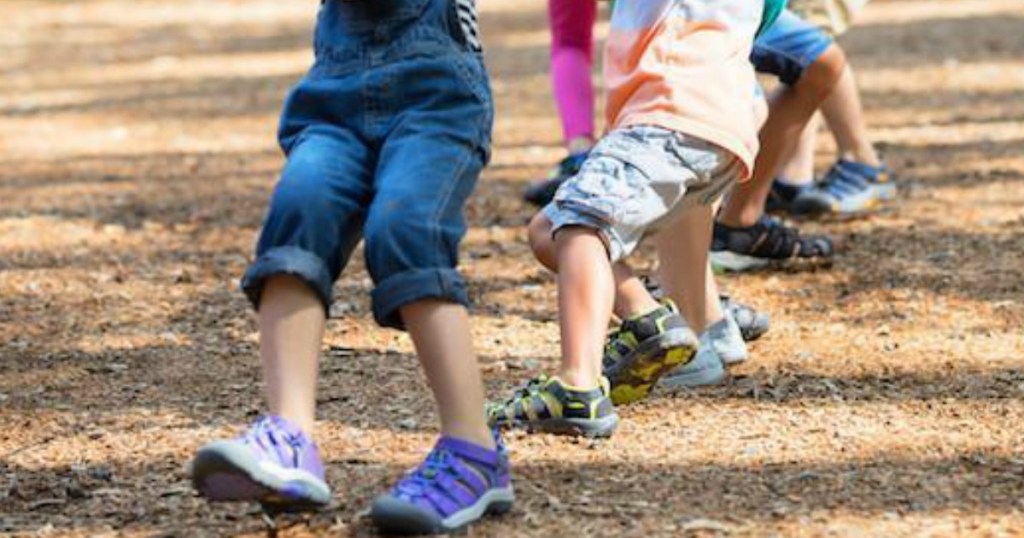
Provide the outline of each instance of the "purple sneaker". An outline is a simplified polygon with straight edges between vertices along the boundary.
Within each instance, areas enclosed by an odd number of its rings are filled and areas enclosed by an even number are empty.
[[[390,492],[377,498],[372,506],[371,517],[381,531],[391,534],[433,534],[453,532],[467,526],[488,514],[501,514],[510,510],[515,498],[510,480],[508,454],[496,432],[497,450],[489,450],[465,441],[449,437],[442,437],[421,465],[401,479]]]
[[[208,501],[258,501],[268,510],[278,512],[296,512],[314,510],[328,504],[333,497],[325,481],[324,468],[316,446],[296,425],[281,417],[264,417],[256,422],[239,438],[211,443],[199,449],[192,463],[191,470],[193,485]]]

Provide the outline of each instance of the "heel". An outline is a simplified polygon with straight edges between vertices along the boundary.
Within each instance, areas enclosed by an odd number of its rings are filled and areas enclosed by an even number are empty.
[[[487,514],[495,516],[499,516],[504,515],[511,511],[514,505],[513,501],[509,500],[504,500],[500,501],[497,501],[493,503],[487,508]]]
[[[514,505],[515,494],[511,484],[500,490],[492,490],[493,494],[485,512],[489,515],[503,515],[511,511]]]

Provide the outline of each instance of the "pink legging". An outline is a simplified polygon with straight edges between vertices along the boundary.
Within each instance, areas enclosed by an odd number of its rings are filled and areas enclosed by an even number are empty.
[[[550,29],[552,33],[551,68],[554,93],[563,124],[563,131],[566,142],[583,137],[594,138],[594,90],[591,77],[593,58],[593,28],[597,14],[596,0],[548,0]]]

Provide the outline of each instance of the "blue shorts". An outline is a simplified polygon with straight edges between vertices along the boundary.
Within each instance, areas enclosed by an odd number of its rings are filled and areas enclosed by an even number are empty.
[[[464,206],[489,155],[493,105],[470,2],[462,0],[376,0],[369,2],[326,0],[321,6],[316,30],[314,67],[286,98],[278,138],[288,159],[270,202],[256,249],[256,258],[242,279],[242,288],[257,309],[265,279],[277,275],[293,275],[306,283],[329,309],[333,286],[361,238],[367,267],[375,286],[372,296],[373,317],[383,326],[401,328],[400,307],[429,298],[468,304],[466,283],[456,270],[459,245],[466,231]]]
[[[763,34],[756,39],[751,55],[751,60],[757,72],[776,75],[783,84],[792,85],[799,80],[806,69],[816,61],[833,43],[833,39],[819,27],[801,18],[792,11],[787,9],[779,17]]]

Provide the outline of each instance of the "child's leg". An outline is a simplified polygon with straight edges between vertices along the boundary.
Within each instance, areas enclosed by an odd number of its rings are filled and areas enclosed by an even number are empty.
[[[814,162],[817,139],[817,132],[820,125],[820,116],[815,114],[804,129],[796,146],[788,156],[783,159],[783,165],[777,179],[789,185],[808,185],[814,182]]]
[[[464,283],[454,269],[454,256],[464,229],[460,211],[483,162],[475,159],[460,171],[457,158],[446,165],[444,158],[469,147],[444,147],[445,140],[390,142],[411,149],[422,145],[423,151],[404,154],[410,161],[399,158],[407,149],[385,148],[386,161],[382,161],[383,180],[367,221],[366,248],[368,265],[377,286],[374,292],[374,315],[381,324],[402,325],[409,331],[436,401],[440,422],[441,437],[423,464],[374,501],[370,516],[386,533],[431,534],[455,530],[484,516],[510,510],[514,496],[510,482],[508,453],[488,427],[480,372],[472,346]],[[412,185],[407,174],[398,175],[402,163],[437,172],[418,175],[423,189],[417,200],[403,199],[401,192]],[[423,168],[424,160],[441,157],[434,167]],[[446,191],[441,183],[445,177],[452,183]]]
[[[593,44],[593,27],[596,17],[596,0],[548,0],[549,10],[549,22],[552,34],[551,55],[551,74],[554,93],[563,127],[564,141],[568,154],[541,179],[531,184],[523,194],[524,201],[542,207],[550,202],[561,183],[576,174],[587,153],[594,144],[594,120],[595,108],[592,78]]]
[[[469,301],[466,282],[456,269],[460,242],[466,233],[465,205],[488,158],[493,109],[486,71],[475,44],[464,40],[473,30],[455,36],[450,54],[415,54],[426,41],[432,50],[440,46],[435,37],[458,7],[459,19],[473,19],[473,2],[421,1],[407,3],[428,5],[418,24],[431,31],[415,42],[410,31],[409,59],[387,67],[381,80],[387,97],[372,115],[381,136],[374,181],[374,194],[364,226],[365,260],[374,285],[372,305],[375,320],[382,326],[409,330],[436,400],[442,435],[422,464],[374,501],[369,516],[385,534],[440,534],[458,530],[488,515],[510,510],[513,499],[507,452],[489,430],[485,417],[482,382],[472,345],[466,307]]]
[[[615,286],[614,314],[621,320],[625,320],[649,313],[661,307],[657,300],[653,297],[644,284],[636,275],[630,266],[624,260],[613,264],[613,271]]]
[[[562,360],[557,377],[540,376],[528,382],[509,399],[488,407],[490,423],[503,426],[518,425],[537,430],[605,437],[611,435],[618,421],[606,384],[602,378],[603,341],[611,315],[615,278],[605,245],[594,228],[583,226],[583,220],[562,228],[553,238],[553,222],[542,211],[529,225],[529,239],[535,255],[544,266],[558,274]]]
[[[847,65],[832,94],[822,103],[822,112],[835,138],[840,157],[874,167],[880,167],[882,163],[870,139],[865,121],[859,93],[852,69]]]
[[[761,145],[751,179],[735,187],[720,214],[714,229],[714,251],[712,255],[717,266],[727,270],[743,271],[794,258],[825,260],[833,257],[835,250],[832,238],[820,235],[805,235],[765,216],[766,205],[784,156],[791,153],[813,113],[827,96],[839,78],[845,65],[845,55],[823,32],[787,11],[755,44],[752,60],[759,71],[777,74],[784,85],[770,98],[770,114],[759,134]]]
[[[322,340],[327,306],[331,301],[331,288],[359,239],[363,220],[362,200],[369,196],[370,187],[367,150],[353,134],[338,127],[311,133],[293,149],[276,190],[257,247],[257,259],[243,278],[243,289],[258,308],[261,354],[270,414],[291,420],[310,435],[313,431],[318,357]]]
[[[574,227],[561,230],[555,238],[556,256],[558,262],[559,314],[561,331],[562,361],[559,376],[572,386],[586,388],[597,387],[600,379],[604,337],[611,317],[614,298],[614,279],[606,248],[596,231],[591,229]]]
[[[459,245],[466,230],[464,206],[483,168],[490,125],[490,94],[470,95],[470,88],[454,83],[446,84],[431,105],[411,108],[407,115],[400,115],[393,124],[400,126],[390,134],[380,149],[375,184],[375,195],[367,213],[364,231],[366,264],[375,285],[371,300],[375,319],[381,326],[408,329],[437,400],[442,436],[458,438],[489,449],[495,446],[485,419],[482,382],[471,343],[470,329],[465,308],[469,301],[467,285],[456,269]],[[435,63],[425,62],[423,74],[414,71],[406,74],[414,89],[435,87],[437,70],[454,69],[444,60]],[[478,91],[488,89],[481,65]],[[462,80],[455,72],[450,73],[454,81]]]
[[[571,154],[587,151],[593,143],[594,129],[594,92],[592,80],[593,42],[593,28],[596,18],[596,0],[548,0],[549,22],[552,35],[551,56],[551,70],[554,92],[562,120],[565,143]]]
[[[613,312],[620,319],[624,320],[653,311],[660,306],[647,290],[643,283],[639,280],[626,262],[620,261],[613,264],[613,271],[615,294]],[[532,220],[528,228],[530,245],[537,260],[545,267],[553,272],[558,273],[558,267],[555,248],[555,242],[552,237],[552,226],[551,222],[544,213],[540,212]]]
[[[695,387],[717,384],[726,377],[725,366],[745,361],[749,355],[736,320],[727,317],[708,257],[709,234],[716,208],[699,206],[673,222],[669,228],[656,236],[655,241],[659,256],[659,280],[666,295],[681,305],[689,326],[700,333],[698,352],[694,358],[665,375],[659,382],[659,386],[671,387]]]
[[[655,243],[660,261],[659,280],[666,294],[678,304],[689,326],[699,333],[707,326],[722,319],[723,315],[717,287],[708,262],[708,254],[714,215],[712,206],[698,206],[684,214],[667,230],[655,236]]]
[[[834,92],[822,105],[822,112],[835,138],[840,158],[825,176],[824,185],[827,190],[833,183],[842,183],[845,188],[841,190],[846,196],[836,200],[840,213],[855,213],[873,207],[874,202],[892,200],[897,197],[897,189],[892,177],[892,172],[879,156],[868,134],[859,93],[852,70],[847,66]]]
[[[796,85],[782,88],[770,98],[770,113],[760,135],[761,148],[757,157],[752,178],[747,182],[738,185],[734,188],[719,217],[720,222],[732,228],[754,226],[764,213],[764,208],[783,155],[791,151],[814,112],[833,88],[845,64],[845,58],[838,46],[832,45],[803,73]]]
[[[401,310],[402,317],[415,344],[420,361],[423,367],[437,403],[443,435],[463,439],[492,450],[495,445],[486,422],[483,389],[479,368],[472,346],[469,319],[465,308],[459,304],[435,300],[423,300],[404,306]]]
[[[804,173],[808,178],[813,169],[813,139],[808,140],[809,131],[805,130],[797,155],[786,167],[783,176],[787,183],[776,183],[775,188],[776,196],[789,201],[789,210],[796,214],[813,215],[825,213],[835,213],[843,215],[855,215],[876,207],[880,201],[894,198],[896,193],[887,168],[881,161],[868,136],[856,84],[851,70],[847,65],[832,94],[822,103],[821,110],[835,138],[838,151],[838,160],[828,171],[819,185],[808,186],[789,183]]]
[[[358,240],[362,221],[361,201],[370,195],[367,149],[355,135],[341,128],[310,129],[291,150],[282,177],[274,192],[257,247],[257,257],[243,279],[242,287],[259,312],[261,354],[270,414],[256,422],[243,436],[232,440],[215,442],[200,448],[193,462],[192,477],[198,491],[210,500],[258,501],[269,507],[286,510],[313,508],[328,503],[331,498],[320,456],[309,435],[313,432],[318,355],[333,283]]]
[[[322,300],[299,278],[287,275],[269,277],[264,284],[260,309],[258,314],[260,334],[260,351],[269,410],[270,414],[288,419],[310,435],[314,431],[316,388],[318,376],[318,361],[325,323],[325,315]]]

